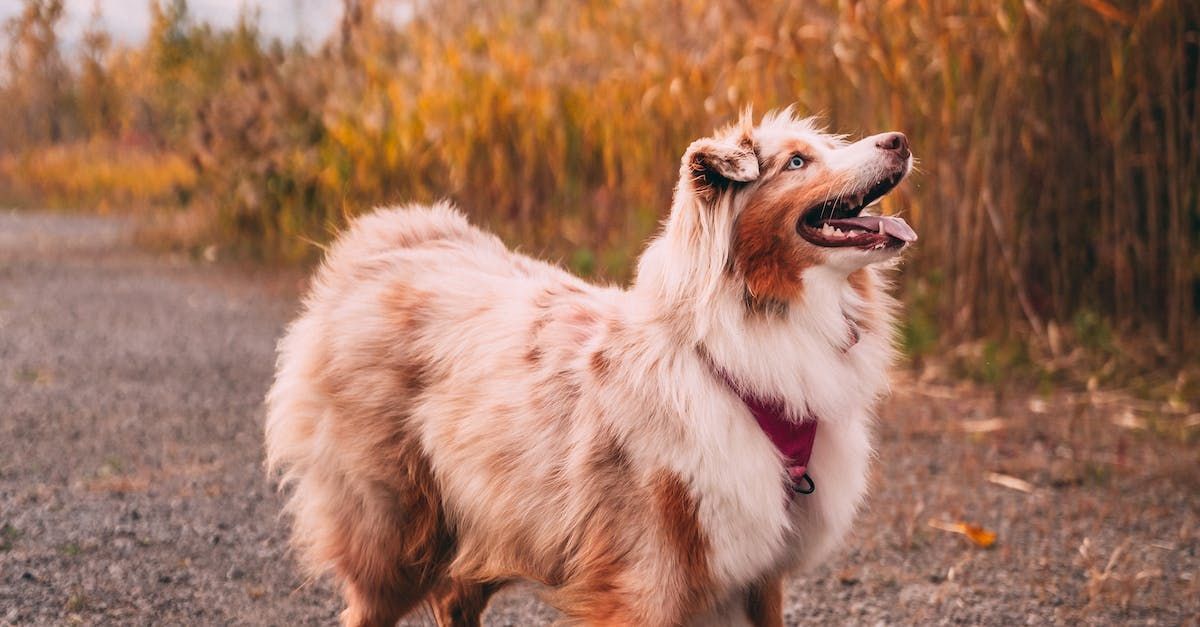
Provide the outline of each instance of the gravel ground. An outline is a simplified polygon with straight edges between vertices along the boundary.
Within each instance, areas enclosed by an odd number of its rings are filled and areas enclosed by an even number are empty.
[[[131,245],[131,225],[114,219],[0,212],[0,624],[331,624],[340,605],[329,583],[299,579],[286,549],[279,499],[262,473],[261,404],[272,370],[274,340],[293,311],[302,277],[295,272],[233,267],[141,252]],[[1200,624],[1200,480],[1195,405],[1163,407],[1104,393],[1032,395],[925,383],[905,375],[883,413],[873,495],[848,548],[825,567],[789,583],[788,624]],[[545,625],[555,617],[522,585],[500,594],[486,615],[488,625]],[[997,543],[986,550],[940,527],[964,521],[996,532]],[[1022,480],[1013,488],[988,480],[990,472]]]

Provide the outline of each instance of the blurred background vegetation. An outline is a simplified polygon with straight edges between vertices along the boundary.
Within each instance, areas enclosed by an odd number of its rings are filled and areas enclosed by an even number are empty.
[[[903,338],[914,360],[953,364],[959,373],[989,381],[1025,372],[1043,383],[1065,378],[1104,383],[1144,372],[1172,373],[1170,395],[1197,389],[1183,374],[1200,347],[1200,5],[1192,0],[826,0],[763,2],[712,0],[546,2],[539,0],[344,1],[343,20],[327,40],[308,45],[266,38],[253,11],[244,11],[235,28],[219,29],[194,18],[183,0],[149,0],[152,25],[144,43],[117,44],[96,18],[72,50],[60,44],[63,0],[23,0],[23,12],[5,23],[0,111],[0,198],[10,205],[132,212],[148,218],[145,238],[198,253],[296,263],[311,261],[348,216],[380,204],[447,197],[521,249],[561,260],[572,269],[601,279],[628,280],[636,255],[666,211],[683,147],[751,104],[758,113],[793,103],[837,131],[859,135],[895,128],[909,134],[920,171],[884,207],[907,216],[922,236],[898,282],[909,309]]]

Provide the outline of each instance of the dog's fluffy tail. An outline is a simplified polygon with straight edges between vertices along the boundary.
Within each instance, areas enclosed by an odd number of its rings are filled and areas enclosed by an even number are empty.
[[[339,290],[389,266],[388,256],[435,242],[454,242],[470,248],[503,247],[499,240],[472,227],[461,213],[445,202],[426,207],[418,206],[379,209],[354,220],[334,242],[312,284],[301,314],[289,327],[279,343],[275,379],[266,397],[265,442],[267,471],[273,477],[279,476],[281,488],[293,488],[287,509],[295,519],[294,541],[308,567],[315,573],[326,567],[331,551],[316,545],[323,536],[323,521],[338,520],[337,504],[345,503],[346,477],[336,468],[340,458],[330,431],[337,423],[336,408],[323,383],[327,374],[330,337],[329,308],[344,302]]]
[[[378,209],[355,219],[331,246],[324,261],[313,282],[302,313],[290,326],[278,345],[275,381],[266,397],[267,411],[265,426],[266,459],[269,472],[283,470],[284,485],[299,478],[307,468],[318,461],[322,416],[329,410],[327,400],[320,391],[321,365],[318,347],[323,345],[322,313],[313,309],[321,303],[335,302],[339,299],[322,298],[322,292],[362,275],[380,255],[437,241],[458,241],[470,244],[483,244],[492,238],[471,226],[463,215],[446,201],[429,206],[414,205]]]
[[[378,254],[405,248],[417,247],[435,241],[459,241],[477,243],[495,238],[470,225],[465,216],[450,203],[443,201],[428,206],[412,204],[399,207],[380,208],[354,219],[338,237],[329,252],[323,274],[327,274],[343,261],[363,260]]]
[[[299,478],[311,464],[319,463],[321,418],[329,409],[319,384],[322,367],[318,347],[324,346],[322,312],[315,310],[320,304],[340,301],[322,293],[368,275],[380,256],[437,242],[453,241],[474,248],[504,250],[498,239],[471,226],[465,217],[448,202],[440,202],[430,206],[412,205],[377,209],[353,220],[331,246],[305,300],[304,311],[290,326],[278,345],[275,380],[266,398],[267,412],[265,427],[266,459],[269,472],[282,471],[284,485]]]
[[[284,483],[288,483],[314,461],[318,426],[322,415],[326,410],[324,399],[318,392],[314,375],[318,367],[312,346],[314,342],[311,338],[319,331],[312,317],[306,315],[296,320],[279,343],[278,350],[276,378],[266,397],[267,412],[265,426],[266,461],[269,474],[284,469]]]

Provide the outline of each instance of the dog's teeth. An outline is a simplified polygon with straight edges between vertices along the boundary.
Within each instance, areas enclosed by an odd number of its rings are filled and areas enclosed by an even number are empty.
[[[831,235],[833,231],[833,227],[826,222],[821,229],[823,234],[827,235]]]
[[[883,234],[885,234],[884,224],[882,220],[881,220],[879,224],[878,233],[882,235]]]

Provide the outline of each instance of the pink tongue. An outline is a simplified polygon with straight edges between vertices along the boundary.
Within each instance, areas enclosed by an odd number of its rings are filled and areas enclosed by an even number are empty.
[[[902,241],[909,242],[915,241],[919,238],[916,233],[902,218],[891,216],[859,216],[851,218],[826,220],[826,224],[846,230],[846,227],[855,228],[878,233],[882,232]]]

